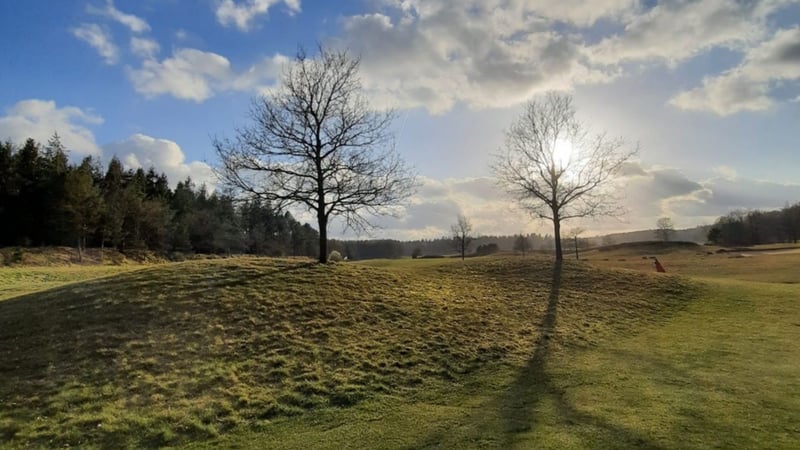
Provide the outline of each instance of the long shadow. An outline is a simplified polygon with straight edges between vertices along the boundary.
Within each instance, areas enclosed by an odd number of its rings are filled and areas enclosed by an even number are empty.
[[[546,311],[540,323],[538,336],[534,351],[526,366],[520,373],[515,381],[501,398],[499,408],[504,427],[506,441],[505,446],[511,445],[514,434],[529,431],[535,420],[533,413],[536,406],[547,393],[550,380],[545,368],[546,359],[550,349],[550,343],[555,334],[555,329],[561,284],[562,266],[561,262],[556,262],[553,267],[551,284]]]
[[[541,421],[535,411],[546,408],[545,401],[555,406],[557,421],[570,426],[577,424],[576,433],[589,432],[587,445],[600,446],[650,448],[656,449],[661,447],[642,436],[621,426],[610,423],[575,408],[566,396],[566,392],[554,384],[547,369],[547,365],[552,343],[556,335],[557,314],[561,287],[562,265],[557,262],[553,267],[551,287],[546,311],[539,326],[539,336],[532,356],[515,380],[497,400],[496,406],[503,424],[504,433],[501,445],[504,449],[512,447],[518,434],[529,432]],[[595,433],[598,428],[601,433]],[[598,441],[598,434],[602,440]]]

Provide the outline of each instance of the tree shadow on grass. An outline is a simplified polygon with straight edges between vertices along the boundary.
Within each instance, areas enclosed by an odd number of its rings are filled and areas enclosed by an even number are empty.
[[[546,311],[539,325],[539,332],[533,353],[525,366],[497,397],[482,405],[459,424],[459,430],[442,430],[426,437],[422,444],[426,447],[452,447],[455,442],[464,445],[465,440],[477,447],[512,448],[516,445],[540,447],[544,444],[528,440],[534,438],[531,434],[541,427],[552,426],[554,431],[563,431],[567,438],[567,443],[587,447],[616,448],[624,447],[657,449],[662,448],[647,438],[620,425],[611,423],[580,410],[567,399],[567,392],[556,384],[547,369],[557,332],[556,328],[562,279],[562,264],[555,263],[552,270],[552,278]],[[549,447],[563,447],[564,443],[558,445],[551,442]],[[558,437],[552,442],[559,442]]]
[[[531,432],[542,420],[536,413],[552,405],[555,415],[552,420],[559,426],[573,427],[576,434],[583,440],[583,444],[595,446],[630,446],[640,448],[661,448],[646,438],[620,425],[609,423],[600,418],[579,410],[569,400],[565,391],[557,386],[547,369],[552,343],[557,333],[556,328],[561,283],[562,267],[560,263],[556,263],[553,268],[551,285],[547,308],[539,327],[539,335],[533,355],[514,381],[499,398],[496,405],[502,420],[504,434],[501,447],[507,448],[513,445],[518,434]]]

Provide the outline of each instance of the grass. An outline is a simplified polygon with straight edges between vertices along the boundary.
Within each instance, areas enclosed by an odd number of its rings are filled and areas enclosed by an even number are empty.
[[[42,291],[69,284],[108,276],[140,269],[145,266],[139,265],[92,265],[82,266],[34,267],[24,266],[0,267],[0,301],[30,293]]]
[[[581,256],[595,267],[606,268],[623,268],[646,272],[654,272],[652,256],[656,256],[668,272],[702,279],[730,279],[771,283],[800,284],[800,273],[797,269],[800,265],[800,252],[770,254],[764,250],[774,250],[776,246],[759,246],[754,248],[756,252],[749,253],[735,252],[716,253],[717,247],[697,246],[693,248],[672,247],[658,248],[632,246],[611,251],[588,251]]]
[[[0,447],[153,447],[168,446],[259,448],[662,448],[755,447],[792,448],[800,445],[800,403],[798,399],[800,316],[796,307],[800,285],[762,282],[792,276],[775,254],[747,273],[762,281],[737,281],[733,258],[704,279],[631,271],[627,261],[650,263],[633,252],[590,258],[590,263],[568,261],[560,268],[541,258],[498,258],[380,261],[320,266],[291,260],[241,258],[168,264],[20,296],[0,302]],[[666,269],[687,274],[708,264],[701,255],[679,251]],[[781,275],[756,274],[772,267]]]

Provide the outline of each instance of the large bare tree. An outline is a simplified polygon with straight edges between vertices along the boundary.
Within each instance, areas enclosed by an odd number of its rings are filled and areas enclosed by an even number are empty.
[[[373,110],[369,105],[358,77],[359,59],[352,57],[345,51],[334,51],[320,47],[317,57],[310,58],[301,50],[294,61],[286,67],[279,86],[253,102],[250,113],[253,124],[237,130],[235,140],[213,140],[221,162],[218,172],[223,181],[247,193],[270,201],[278,208],[294,205],[304,207],[316,214],[319,231],[319,262],[327,262],[327,228],[331,217],[342,218],[345,227],[360,232],[373,228],[370,217],[391,213],[393,207],[412,194],[415,177],[394,150],[394,137],[390,130],[393,112]]]
[[[618,206],[618,197],[613,195],[611,183],[625,162],[638,152],[638,147],[627,149],[623,138],[608,138],[605,133],[593,134],[577,119],[571,95],[557,93],[550,93],[528,102],[524,111],[506,131],[504,147],[497,156],[493,169],[501,185],[527,210],[535,217],[552,221],[554,230],[557,262],[563,260],[561,240],[561,225],[563,221],[576,218],[620,215],[624,210]]]

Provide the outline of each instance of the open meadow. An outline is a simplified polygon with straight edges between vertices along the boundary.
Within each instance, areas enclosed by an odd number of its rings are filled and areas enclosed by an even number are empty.
[[[507,255],[466,259],[386,260],[319,265],[300,260],[244,257],[143,266],[104,267],[0,268],[0,447],[153,448],[167,446],[205,448],[796,448],[800,445],[800,327],[800,254],[708,253],[706,247],[667,249],[629,247],[585,253],[586,261],[567,261],[556,267],[548,258]],[[655,274],[649,256],[657,256],[669,273]]]

